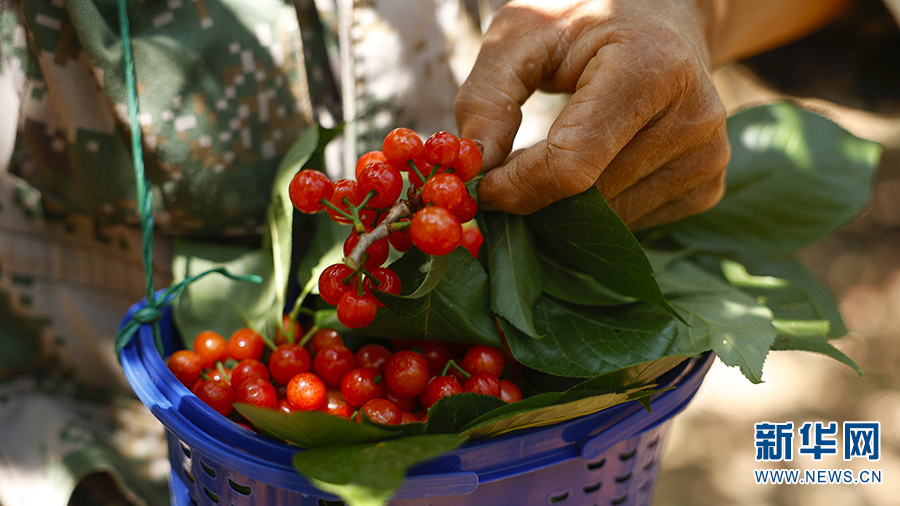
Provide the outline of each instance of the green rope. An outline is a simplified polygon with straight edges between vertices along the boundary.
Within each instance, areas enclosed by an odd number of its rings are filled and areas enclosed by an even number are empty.
[[[130,122],[132,155],[136,184],[137,204],[141,219],[143,235],[142,239],[143,245],[142,250],[146,289],[146,306],[133,314],[130,321],[119,330],[116,339],[116,355],[120,356],[121,351],[130,341],[141,325],[152,325],[158,353],[163,354],[159,323],[162,317],[161,308],[171,304],[186,288],[190,284],[211,273],[218,273],[235,280],[259,283],[263,280],[257,275],[240,276],[231,274],[223,268],[211,269],[186,279],[167,289],[157,296],[153,279],[153,240],[154,222],[150,189],[145,178],[141,132],[138,116],[138,108],[136,84],[127,4],[127,0],[118,0],[118,12],[124,61],[125,87],[127,95],[127,108]]]

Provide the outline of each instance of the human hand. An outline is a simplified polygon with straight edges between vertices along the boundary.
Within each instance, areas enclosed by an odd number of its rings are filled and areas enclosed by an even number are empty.
[[[460,135],[482,143],[486,173],[478,188],[481,201],[509,213],[528,214],[562,198],[583,192],[595,183],[624,222],[635,230],[668,222],[708,209],[722,197],[725,169],[730,153],[725,127],[725,111],[710,76],[705,28],[707,13],[702,0],[527,0],[510,2],[500,10],[485,35],[483,46],[471,73],[458,93],[455,108]],[[537,90],[572,94],[543,141],[510,156],[512,144],[522,118],[521,105]]]

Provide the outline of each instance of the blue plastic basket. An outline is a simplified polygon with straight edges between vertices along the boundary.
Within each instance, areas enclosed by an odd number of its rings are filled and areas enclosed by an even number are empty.
[[[652,414],[637,402],[631,402],[561,423],[467,443],[460,448],[413,468],[391,504],[475,506],[512,504],[519,506],[558,504],[565,505],[648,505],[659,466],[665,432],[672,418],[684,408],[695,395],[714,359],[712,354],[684,361],[660,380],[662,386],[676,387],[654,396]],[[170,490],[173,505],[268,505],[323,506],[342,504],[339,499],[314,487],[292,467],[291,459],[297,448],[254,433],[222,417],[200,401],[171,374],[156,349],[151,326],[144,325],[120,355],[123,370],[137,396],[166,427],[171,465]],[[165,356],[182,346],[167,309],[160,325]],[[123,321],[123,325],[143,304],[134,304]]]

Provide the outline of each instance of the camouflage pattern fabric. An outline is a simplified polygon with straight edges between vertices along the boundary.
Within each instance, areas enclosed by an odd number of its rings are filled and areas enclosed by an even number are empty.
[[[0,0],[0,506],[65,506],[79,482],[91,473],[108,472],[126,500],[136,504],[165,504],[167,466],[162,426],[133,398],[113,352],[114,334],[128,307],[144,295],[141,241],[135,202],[116,0]],[[376,146],[395,125],[417,128],[424,135],[453,128],[452,102],[481,30],[465,6],[490,3],[449,0],[285,1],[277,0],[131,0],[129,6],[145,158],[158,227],[154,271],[157,288],[170,284],[172,237],[185,236],[216,241],[252,239],[261,233],[274,170],[291,143],[313,122],[350,121],[348,132],[335,146],[328,170],[334,178],[353,168],[347,161]]]

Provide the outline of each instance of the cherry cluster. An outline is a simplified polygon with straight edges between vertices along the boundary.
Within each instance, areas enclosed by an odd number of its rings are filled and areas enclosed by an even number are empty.
[[[359,158],[356,165],[356,179],[343,179],[332,183],[324,173],[309,169],[300,170],[289,184],[289,194],[294,207],[305,213],[317,213],[325,210],[335,222],[354,225],[343,246],[344,262],[328,266],[320,276],[318,286],[322,300],[337,307],[338,320],[348,328],[361,328],[372,322],[382,304],[371,292],[375,290],[400,295],[400,280],[394,272],[384,266],[392,248],[402,253],[414,246],[428,255],[447,255],[462,244],[475,256],[483,239],[473,220],[477,211],[477,204],[465,185],[479,173],[482,163],[482,153],[474,141],[440,130],[423,141],[417,133],[407,128],[396,128],[385,137],[380,151],[370,151]],[[405,199],[401,199],[405,184],[404,173],[409,184]]]
[[[193,350],[179,350],[170,356],[166,364],[177,379],[214,410],[225,416],[235,417],[232,403],[239,402],[280,410],[287,413],[316,410],[358,421],[367,420],[382,424],[397,424],[426,420],[428,409],[442,397],[464,392],[472,392],[496,397],[510,403],[522,399],[520,390],[513,381],[501,378],[509,361],[502,350],[484,345],[466,345],[436,341],[398,340],[366,344],[352,352],[335,329],[312,329],[296,344],[280,333],[282,343],[276,345],[251,328],[241,328],[226,339],[214,331],[203,331],[195,337]]]

